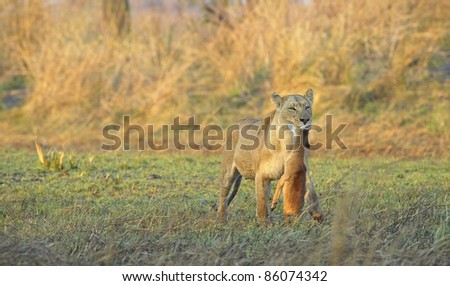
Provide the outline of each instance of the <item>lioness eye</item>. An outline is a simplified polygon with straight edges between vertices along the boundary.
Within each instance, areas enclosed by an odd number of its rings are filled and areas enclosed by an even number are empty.
[[[289,107],[289,110],[292,111],[296,111],[296,108],[294,107]]]
[[[310,110],[310,106],[308,106],[307,105],[306,110]]]

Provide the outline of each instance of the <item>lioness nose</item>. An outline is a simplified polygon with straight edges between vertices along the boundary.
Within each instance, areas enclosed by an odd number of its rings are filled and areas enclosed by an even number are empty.
[[[303,118],[299,120],[304,124],[306,124],[309,120],[305,118]]]

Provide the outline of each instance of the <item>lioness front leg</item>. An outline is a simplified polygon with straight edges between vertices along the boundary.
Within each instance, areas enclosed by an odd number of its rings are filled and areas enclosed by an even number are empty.
[[[262,221],[267,222],[268,220],[268,215],[269,211],[267,199],[270,193],[271,189],[270,180],[266,178],[264,178],[260,175],[257,174],[255,178],[255,185],[257,204],[257,217],[259,221]]]

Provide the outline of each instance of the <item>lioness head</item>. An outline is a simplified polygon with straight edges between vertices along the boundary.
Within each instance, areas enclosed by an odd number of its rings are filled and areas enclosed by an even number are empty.
[[[272,99],[276,106],[276,112],[281,124],[285,124],[290,127],[299,127],[303,130],[309,130],[311,127],[312,114],[313,94],[313,89],[308,89],[305,95],[289,95],[282,97],[274,92],[272,95]]]

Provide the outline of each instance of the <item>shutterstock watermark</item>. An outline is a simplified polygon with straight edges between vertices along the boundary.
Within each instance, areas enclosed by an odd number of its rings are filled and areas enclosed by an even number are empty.
[[[210,124],[203,126],[197,123],[194,116],[188,118],[186,123],[181,123],[179,116],[173,118],[172,123],[156,126],[152,124],[142,125],[131,123],[131,116],[124,114],[122,124],[109,124],[103,127],[102,134],[106,142],[101,145],[101,151],[115,151],[121,149],[125,151],[131,151],[133,147],[140,151],[150,150],[161,151],[172,149],[179,150],[198,150],[217,151],[223,147],[227,150],[233,150],[233,140],[227,139],[238,135],[244,143],[239,146],[244,150],[253,150],[260,148],[262,143],[268,150],[275,150],[277,147],[272,139],[279,140],[292,138],[282,142],[290,142],[285,146],[289,150],[293,150],[301,145],[306,146],[311,150],[318,150],[322,148],[329,150],[336,146],[344,151],[348,149],[339,136],[348,124],[341,123],[333,130],[333,115],[326,115],[326,122],[324,127],[312,124],[308,129],[298,132],[292,131],[292,126],[286,125],[280,126],[260,124],[241,124],[237,123],[224,128],[216,124]],[[308,142],[304,139],[309,133],[324,134],[324,142]]]

